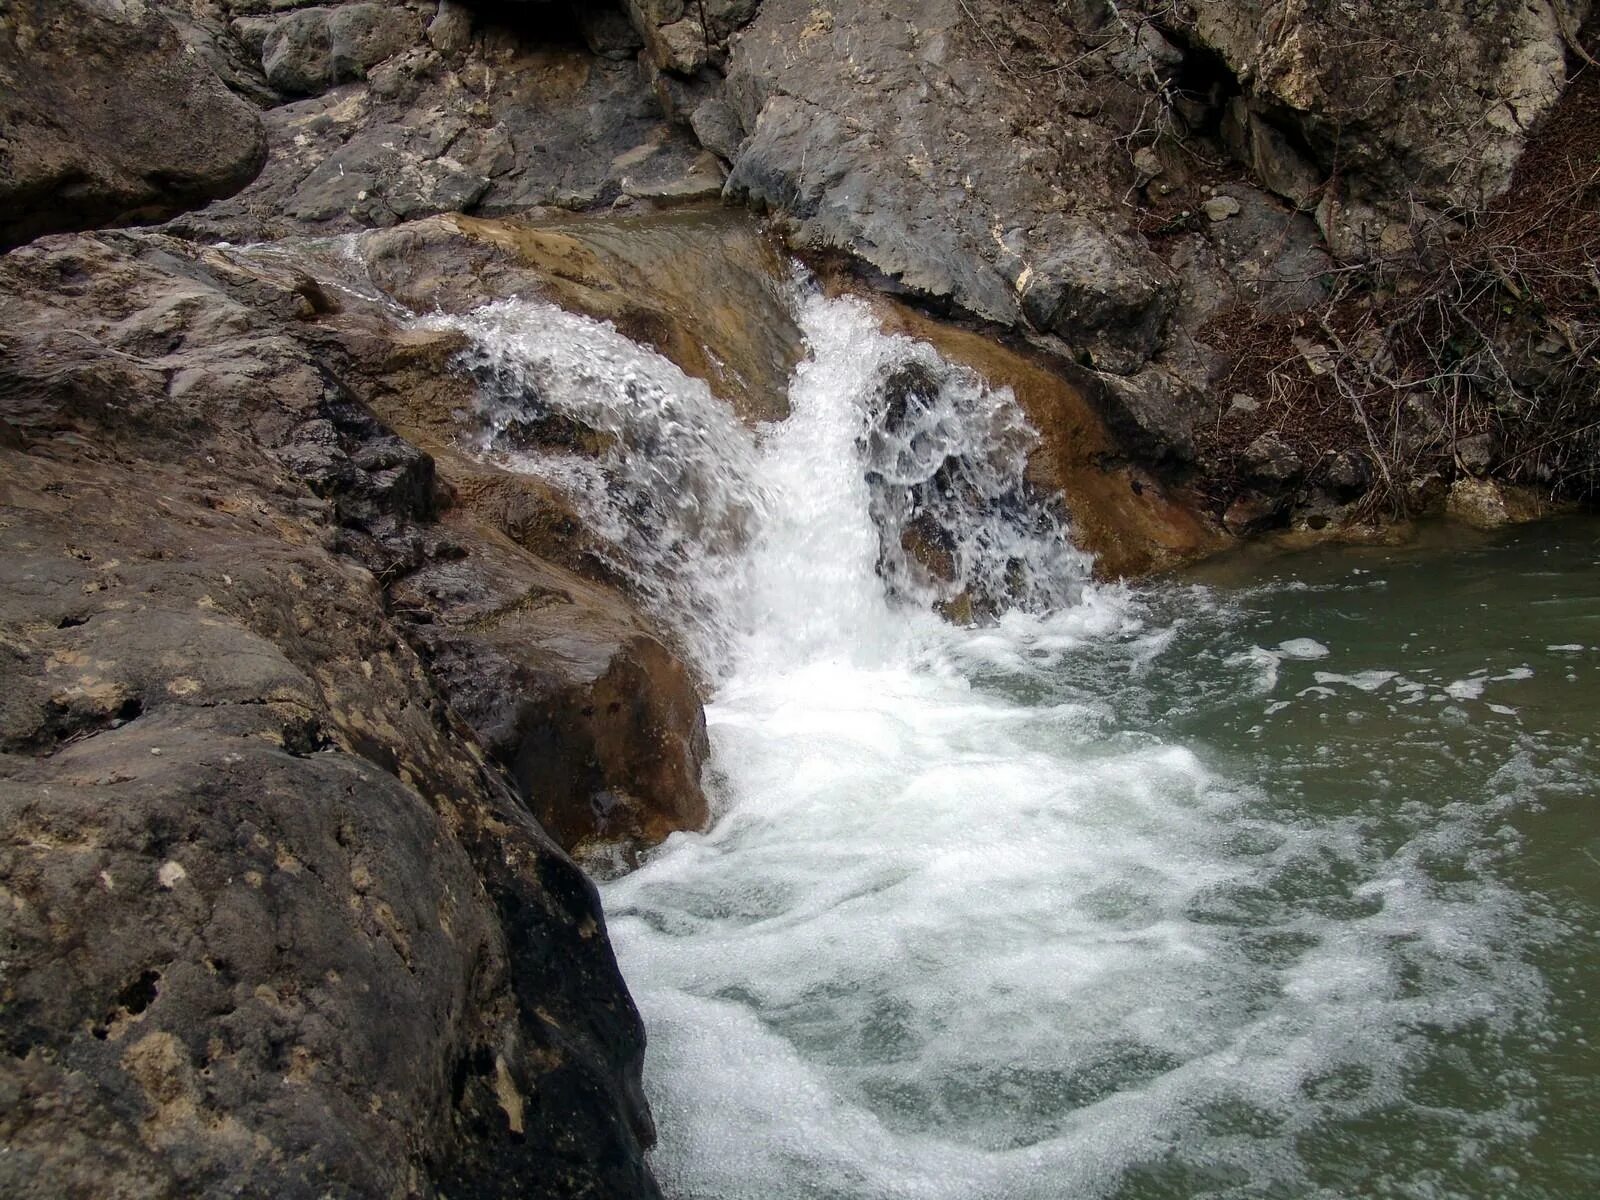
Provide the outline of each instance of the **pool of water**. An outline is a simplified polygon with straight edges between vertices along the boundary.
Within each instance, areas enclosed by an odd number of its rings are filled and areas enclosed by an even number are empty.
[[[1067,610],[965,631],[918,624],[895,653],[862,658],[841,652],[734,676],[709,711],[724,815],[708,835],[677,836],[650,864],[607,890],[613,935],[653,1035],[647,1079],[664,1134],[656,1166],[674,1196],[1577,1197],[1600,1192],[1600,1050],[1600,809],[1596,809],[1600,684],[1600,528],[1581,522],[1411,549],[1328,550],[1127,590],[1095,589]]]

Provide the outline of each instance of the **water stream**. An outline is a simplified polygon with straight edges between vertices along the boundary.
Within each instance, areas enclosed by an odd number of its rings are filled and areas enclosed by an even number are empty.
[[[476,339],[466,364],[484,382],[484,452],[565,483],[615,549],[615,563],[711,678],[713,828],[673,837],[640,868],[603,888],[612,938],[651,1035],[646,1080],[662,1135],[653,1163],[669,1195],[681,1198],[1579,1197],[1600,1191],[1595,1047],[1600,830],[1595,808],[1600,648],[1600,555],[1593,526],[1445,550],[1330,551],[1243,572],[1135,588],[1093,585],[1051,499],[1030,494],[1020,472],[1031,435],[1009,398],[919,344],[879,333],[862,305],[810,295],[795,300],[809,352],[792,381],[790,418],[754,434],[731,419],[704,387],[606,326],[535,303],[509,302],[454,322]],[[596,458],[531,453],[516,442],[518,424],[553,412],[604,435]],[[960,601],[982,619],[953,625],[931,611]]]

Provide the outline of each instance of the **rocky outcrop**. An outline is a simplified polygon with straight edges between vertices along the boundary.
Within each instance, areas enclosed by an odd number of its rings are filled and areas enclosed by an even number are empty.
[[[1057,335],[1107,369],[1127,373],[1147,362],[1163,337],[1177,282],[1168,266],[1118,226],[1113,170],[1096,144],[1073,162],[1080,135],[1068,115],[1051,131],[1016,128],[1029,109],[1019,86],[964,47],[962,6],[955,0],[927,0],[900,14],[867,0],[819,9],[798,0],[770,0],[737,43],[727,85],[747,135],[734,158],[728,192],[795,221],[794,236],[805,246],[843,249],[917,297],[946,303],[979,317]]]
[[[1572,215],[1593,210],[1583,135],[1564,133],[1553,165],[1565,191],[1542,207],[1516,195],[1488,240],[1458,221],[1504,194],[1529,140],[1555,136],[1569,67],[1584,60],[1577,33],[1589,6],[1550,2],[1497,8],[1299,4],[1286,9],[1225,0],[1190,7],[846,2],[820,7],[794,0],[769,0],[731,45],[723,98],[738,117],[727,193],[773,213],[798,248],[821,259],[843,254],[872,283],[967,324],[1018,336],[1052,358],[1089,368],[1088,392],[1123,452],[1176,481],[1196,479],[1215,518],[1239,501],[1239,532],[1301,518],[1320,529],[1434,503],[1425,477],[1467,469],[1460,449],[1543,389],[1546,413],[1568,412],[1593,372],[1560,329],[1592,328],[1567,288],[1574,245],[1595,246],[1596,230]],[[1432,340],[1470,346],[1474,396],[1439,396],[1439,379],[1463,379],[1427,348],[1426,321],[1384,298],[1435,291],[1453,332]],[[1293,439],[1305,470],[1280,480],[1252,474],[1245,448],[1266,432]],[[1541,478],[1575,480],[1576,431],[1547,425],[1544,438],[1570,448]],[[1553,347],[1543,367],[1521,370],[1528,342]],[[1556,326],[1516,318],[1531,308],[1559,311]],[[1518,437],[1522,473],[1540,439]],[[1563,232],[1541,240],[1529,232],[1552,221]],[[1466,427],[1439,413],[1471,411]],[[1480,298],[1500,291],[1499,310]]]
[[[238,191],[260,171],[267,150],[260,120],[252,106],[232,95],[200,59],[185,54],[176,30],[143,1],[69,0],[58,4],[8,4],[0,22],[0,250],[49,232],[159,220]]]
[[[288,265],[193,249],[170,239],[106,236],[45,241],[4,260],[0,467],[4,650],[13,684],[0,701],[0,869],[8,899],[0,919],[9,967],[0,991],[5,1192],[12,1196],[98,1195],[109,1178],[131,1197],[251,1192],[283,1195],[655,1195],[642,1155],[652,1127],[638,1084],[643,1032],[614,966],[593,888],[538,825],[430,670],[389,579],[475,551],[436,519],[450,497],[430,458],[388,433],[360,400],[363,328],[333,329],[335,300]],[[532,571],[526,553],[502,538],[501,559]]]
[[[1580,25],[1588,4],[1563,0],[1486,5],[1455,0],[1431,6],[1304,0],[1282,8],[1231,0],[1200,0],[1183,32],[1221,57],[1240,88],[1227,104],[1223,132],[1231,150],[1272,189],[1302,208],[1314,210],[1329,243],[1342,258],[1409,247],[1416,203],[1441,212],[1476,211],[1505,190],[1527,138],[1559,100],[1566,82],[1566,29]]]
[[[556,5],[472,6],[352,3],[280,10],[279,6],[233,4],[232,20],[215,19],[192,36],[211,44],[231,42],[270,98],[264,116],[271,148],[266,170],[241,196],[173,227],[186,235],[242,241],[388,225],[436,213],[520,214],[541,207],[583,210],[622,204],[669,204],[717,196],[723,185],[722,167],[688,133],[665,120],[656,93],[636,62],[588,52],[559,36],[572,17]],[[589,18],[583,27],[603,40],[604,26]]]

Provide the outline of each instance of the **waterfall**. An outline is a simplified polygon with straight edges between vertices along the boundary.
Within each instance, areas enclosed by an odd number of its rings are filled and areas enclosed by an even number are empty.
[[[1363,789],[1342,783],[1308,797],[1293,771],[1268,788],[1216,761],[1207,741],[1243,737],[1334,696],[1352,722],[1386,698],[1337,681],[1397,674],[1324,671],[1340,653],[1312,626],[1284,630],[1273,651],[1252,644],[1242,608],[1200,588],[1147,592],[1092,584],[1058,498],[1036,493],[1023,470],[1034,437],[1012,397],[913,339],[882,333],[865,304],[797,289],[794,303],[808,351],[791,382],[789,419],[748,430],[700,383],[607,325],[535,302],[502,302],[465,317],[434,317],[470,335],[461,365],[480,381],[479,452],[563,487],[604,543],[606,559],[715,683],[708,714],[715,823],[705,834],[675,834],[637,870],[603,888],[612,938],[652,1037],[646,1079],[662,1135],[654,1166],[678,1198],[1240,1196],[1349,1194],[1326,1164],[1355,1130],[1394,1129],[1396,1195],[1457,1195],[1404,1157],[1417,1145],[1487,1163],[1531,1128],[1510,1083],[1483,1103],[1447,1103],[1418,1083],[1462,1067],[1430,1035],[1509,1039],[1541,1020],[1544,990],[1511,932],[1525,916],[1488,865],[1514,775],[1485,775],[1481,798],[1442,809],[1366,807]]]
[[[1036,438],[1008,389],[989,389],[974,372],[946,361],[928,344],[881,332],[864,304],[852,299],[828,299],[797,283],[798,319],[811,353],[798,369],[789,397],[794,416],[759,435],[744,427],[706,385],[610,326],[539,301],[503,300],[462,317],[435,316],[425,324],[460,330],[471,339],[457,364],[479,381],[477,448],[481,454],[556,485],[579,507],[606,560],[704,671],[719,679],[752,652],[805,657],[853,653],[898,640],[906,612],[938,607],[991,616],[1013,607],[1045,612],[1071,603],[1088,577],[1088,558],[1071,547],[1058,499],[1038,494],[1025,478],[1026,457]]]

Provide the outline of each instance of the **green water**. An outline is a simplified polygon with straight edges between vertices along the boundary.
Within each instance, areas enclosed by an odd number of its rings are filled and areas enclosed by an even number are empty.
[[[645,1078],[663,1135],[654,1166],[676,1200],[1191,1200],[1576,1200],[1600,1194],[1600,917],[1600,523],[1543,524],[1493,539],[1444,530],[1405,549],[1333,549],[1255,562],[1237,559],[1136,589],[1092,590],[1062,611],[963,630],[884,608],[879,625],[845,620],[829,653],[736,676],[707,710],[723,815],[707,834],[680,836],[605,893],[614,941],[652,1036]]]
[[[1335,1195],[1579,1198],[1600,1195],[1600,729],[1600,526],[1588,521],[1542,525],[1491,538],[1453,533],[1411,548],[1326,549],[1265,563],[1223,563],[1151,594],[1149,604],[1170,622],[1174,641],[1159,654],[1160,668],[1123,693],[1122,723],[1185,743],[1234,777],[1253,781],[1275,814],[1349,826],[1351,852],[1297,863],[1252,895],[1218,897],[1216,920],[1238,919],[1243,936],[1260,940],[1281,916],[1286,946],[1294,946],[1291,914],[1308,908],[1355,915],[1378,898],[1361,890],[1364,861],[1411,855],[1439,889],[1475,903],[1495,891],[1500,917],[1486,926],[1481,953],[1460,955],[1451,970],[1483,975],[1481,1015],[1431,1024],[1422,1003],[1407,1049],[1415,1055],[1395,1095],[1361,1095],[1372,1073],[1346,1067],[1325,1085],[1362,1101],[1296,1136],[1296,1148],[1311,1180]],[[1124,1179],[1124,1197],[1190,1196],[1228,1187],[1178,1152]],[[1272,654],[1285,641],[1308,638],[1327,648],[1322,658]],[[1428,994],[1426,955],[1419,952],[1409,982],[1420,999]],[[1439,816],[1453,811],[1460,817],[1439,834]],[[1103,683],[1105,662],[1082,667]]]

